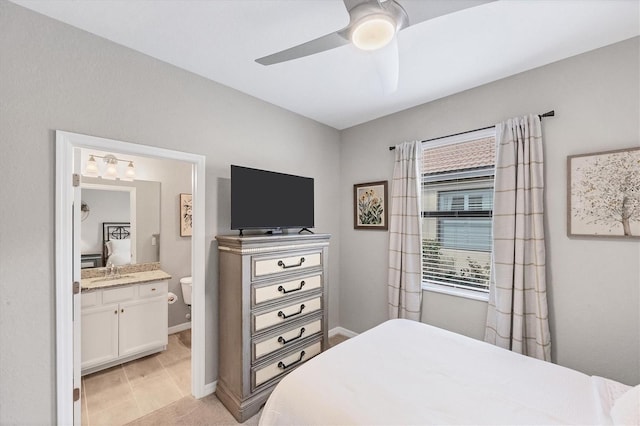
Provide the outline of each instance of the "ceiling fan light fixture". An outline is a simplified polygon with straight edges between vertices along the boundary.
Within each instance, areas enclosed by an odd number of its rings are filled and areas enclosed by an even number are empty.
[[[362,19],[354,28],[351,35],[351,40],[354,45],[361,50],[370,51],[379,49],[387,45],[393,38],[396,32],[396,24],[392,17],[382,14],[375,14]]]

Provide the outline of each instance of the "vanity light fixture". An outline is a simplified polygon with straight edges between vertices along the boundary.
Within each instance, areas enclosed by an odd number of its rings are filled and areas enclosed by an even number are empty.
[[[90,155],[85,168],[84,175],[89,177],[102,177],[103,179],[114,180],[118,178],[124,181],[133,181],[135,177],[135,169],[133,161],[119,159],[112,154],[108,154],[104,156],[94,155]],[[118,162],[127,162],[128,165],[122,177],[119,176],[118,169]],[[105,164],[104,173],[100,176],[99,169],[95,157],[102,158]]]

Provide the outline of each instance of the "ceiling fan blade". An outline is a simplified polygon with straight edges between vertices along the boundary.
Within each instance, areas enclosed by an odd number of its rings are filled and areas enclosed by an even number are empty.
[[[258,63],[264,65],[270,65],[287,61],[303,57],[328,50],[342,46],[351,42],[348,39],[344,37],[338,32],[334,32],[299,45],[290,48],[255,60]]]
[[[424,6],[426,2],[422,0],[399,0],[398,3],[400,3],[406,12],[409,18],[409,26],[441,16],[494,1],[496,0],[455,0],[432,2],[428,2],[429,7]]]
[[[376,51],[370,52],[372,58],[384,93],[389,94],[393,93],[398,89],[399,73],[399,61],[398,38],[394,37],[392,41],[385,47]]]

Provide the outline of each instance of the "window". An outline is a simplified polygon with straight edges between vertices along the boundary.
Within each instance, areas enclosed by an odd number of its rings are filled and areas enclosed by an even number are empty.
[[[437,291],[485,300],[488,295],[492,238],[493,184],[495,157],[495,145],[494,129],[423,143],[422,209],[423,233],[423,263],[422,267],[423,287],[429,290]]]
[[[461,249],[481,251],[490,251],[491,245],[491,214],[493,199],[492,182],[487,181],[488,188],[474,189],[459,189],[452,191],[438,191],[438,209],[435,213],[435,217],[440,217],[439,225],[442,247],[446,249]],[[485,212],[485,217],[473,216],[480,211]],[[451,212],[456,212],[450,217],[445,217]]]

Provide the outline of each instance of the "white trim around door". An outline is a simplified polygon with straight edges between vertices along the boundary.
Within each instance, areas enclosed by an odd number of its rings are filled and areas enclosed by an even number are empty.
[[[67,132],[57,130],[56,135],[55,268],[56,320],[56,378],[57,424],[80,424],[79,403],[74,404],[73,387],[79,388],[80,367],[79,332],[74,332],[74,324],[79,324],[80,312],[79,294],[74,296],[73,283],[80,280],[79,249],[74,253],[74,210],[79,211],[79,206],[74,204],[73,173],[80,174],[80,162],[74,154],[79,148],[85,148],[192,163],[193,224],[192,251],[193,302],[192,307],[192,394],[198,399],[212,392],[205,382],[205,276],[205,157],[200,155]],[[76,225],[80,221],[76,213]]]

